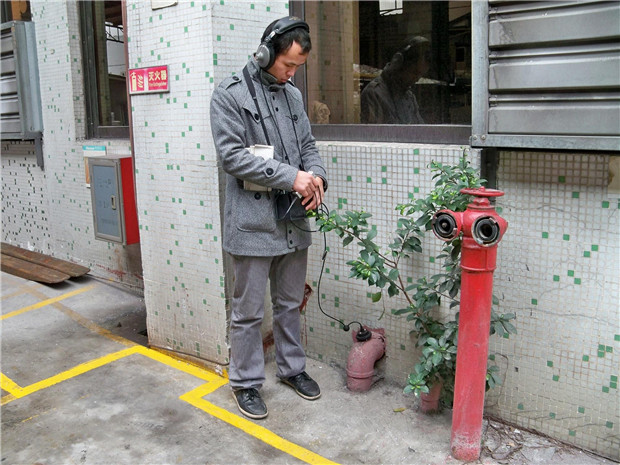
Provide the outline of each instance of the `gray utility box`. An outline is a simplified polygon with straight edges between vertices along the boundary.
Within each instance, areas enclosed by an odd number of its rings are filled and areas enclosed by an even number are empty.
[[[126,245],[139,242],[139,232],[135,199],[135,194],[133,174],[133,162],[132,157],[107,155],[109,156],[88,158],[88,162],[95,231],[95,239],[121,243]]]

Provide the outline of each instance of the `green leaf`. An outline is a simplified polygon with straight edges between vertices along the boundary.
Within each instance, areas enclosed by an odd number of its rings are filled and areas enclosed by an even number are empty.
[[[392,310],[392,314],[397,315],[401,315],[403,314],[412,312],[414,310],[410,307],[406,307],[408,308],[404,308],[396,310]]]
[[[371,295],[372,301],[373,302],[378,302],[380,299],[381,301],[382,293],[383,292],[378,292]]]
[[[343,240],[343,247],[346,247],[348,245],[353,241],[354,237],[352,236],[348,236],[344,239]]]

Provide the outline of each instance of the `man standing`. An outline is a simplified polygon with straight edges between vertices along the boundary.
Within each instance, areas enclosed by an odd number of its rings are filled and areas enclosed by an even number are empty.
[[[299,309],[303,299],[307,262],[307,250],[311,243],[309,222],[303,217],[282,214],[301,206],[301,211],[315,209],[321,204],[327,184],[325,170],[313,138],[300,91],[290,81],[299,67],[305,64],[311,48],[308,24],[296,17],[285,17],[270,24],[263,34],[260,46],[241,73],[224,80],[214,91],[210,109],[211,127],[217,153],[226,177],[223,249],[232,255],[235,278],[231,303],[229,383],[239,410],[246,416],[256,419],[266,418],[268,411],[258,392],[265,380],[264,358],[260,328],[263,317],[266,286],[269,278],[273,310],[273,329],[278,379],[291,387],[303,398],[313,400],[320,397],[320,387],[305,371],[306,357],[301,342],[300,317]],[[251,147],[260,145],[268,154],[265,158],[252,154]]]

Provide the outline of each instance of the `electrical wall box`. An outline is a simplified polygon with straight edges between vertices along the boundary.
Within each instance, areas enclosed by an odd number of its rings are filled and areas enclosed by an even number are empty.
[[[43,129],[35,33],[35,26],[34,22],[16,21],[1,24],[1,62],[2,66],[1,77],[1,101],[2,139],[34,139],[40,136]]]
[[[127,245],[139,242],[139,231],[135,198],[135,190],[133,172],[133,161],[131,156],[124,156],[106,155],[108,156],[87,158],[89,172],[93,214],[96,239],[121,243]]]

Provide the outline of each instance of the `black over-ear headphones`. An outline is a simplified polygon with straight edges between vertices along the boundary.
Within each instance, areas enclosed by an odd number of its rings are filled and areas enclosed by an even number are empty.
[[[309,31],[309,27],[306,22],[297,17],[292,16],[283,18],[277,21],[272,30],[266,37],[264,37],[255,54],[256,61],[262,69],[269,69],[274,64],[276,56],[271,42],[274,37],[296,28],[303,28]]]

